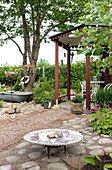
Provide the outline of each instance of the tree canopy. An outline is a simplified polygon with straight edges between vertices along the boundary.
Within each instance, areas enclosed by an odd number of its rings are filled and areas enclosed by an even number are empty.
[[[47,38],[48,35],[50,31],[62,31],[72,27],[76,23],[78,23],[78,20],[79,16],[83,16],[88,12],[85,10],[83,10],[84,5],[89,1],[87,0],[83,1],[79,0],[29,0],[1,0],[0,3],[0,45],[2,45],[9,40],[13,41],[18,48],[20,52],[23,57],[23,65],[27,65],[27,58],[29,58],[30,63],[33,67],[30,69],[29,73],[26,72],[24,67],[24,73],[25,75],[29,74],[30,78],[29,87],[27,87],[27,90],[31,88],[33,86],[35,79],[36,74],[35,70],[38,58],[39,51],[42,40],[46,42]],[[16,41],[15,37],[22,37],[24,42],[24,48]]]
[[[1,12],[0,19],[1,20],[0,27],[0,35],[4,34],[7,36],[5,37],[6,38],[2,37],[0,42],[2,46],[5,42],[3,41],[12,40],[20,35],[23,39],[26,35],[29,38],[33,38],[33,43],[39,43],[44,39],[46,42],[46,37],[51,30],[54,31],[62,31],[67,29],[74,25],[74,23],[78,23],[78,17],[82,15],[86,11],[83,11],[83,7],[86,2],[88,2],[88,0],[84,2],[83,2],[79,0],[75,0],[75,4],[73,0],[68,0],[70,1],[64,0],[42,0],[44,1],[38,0],[31,0],[33,1],[27,0],[1,0],[0,11]],[[39,35],[39,39],[38,41],[38,37]]]
[[[105,71],[105,68],[110,67],[112,67],[112,0],[104,1],[102,4],[102,1],[95,1],[91,0],[92,3],[86,3],[85,8],[86,12],[87,10],[89,14],[84,17],[79,17],[80,21],[81,19],[83,23],[84,22],[91,24],[95,23],[96,25],[96,27],[88,26],[90,27],[84,27],[80,33],[79,30],[77,30],[70,36],[74,37],[77,37],[83,35],[83,36],[79,45],[78,50],[78,54],[84,54],[87,56],[100,56],[100,58],[101,60],[97,60],[97,65],[99,65],[99,67],[103,67],[103,70],[101,71]],[[102,57],[103,52],[105,52],[107,53],[107,57],[106,58],[102,60]],[[83,49],[79,48],[83,45]],[[89,43],[89,47],[88,45]],[[100,61],[100,65],[99,63]]]

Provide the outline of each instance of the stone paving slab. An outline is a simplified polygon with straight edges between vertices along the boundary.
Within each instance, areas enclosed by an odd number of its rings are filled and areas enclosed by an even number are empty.
[[[38,145],[27,142],[22,139],[13,144],[2,149],[0,153],[0,170],[22,170],[26,169],[33,170],[72,170],[78,167],[80,168],[86,164],[81,159],[85,156],[89,156],[94,153],[100,155],[111,152],[112,152],[112,137],[111,137],[107,135],[104,137],[104,135],[100,135],[94,132],[91,127],[88,127],[84,121],[85,120],[87,119],[88,115],[84,114],[80,116],[76,115],[73,119],[63,120],[62,118],[62,123],[58,128],[73,130],[77,131],[82,133],[84,137],[82,141],[76,144],[71,145],[67,147],[67,152],[65,155],[63,148],[64,147],[55,148],[51,148],[50,153],[50,157],[48,160],[47,155],[47,148],[43,146],[38,146]],[[55,128],[56,126],[57,125],[55,121]]]

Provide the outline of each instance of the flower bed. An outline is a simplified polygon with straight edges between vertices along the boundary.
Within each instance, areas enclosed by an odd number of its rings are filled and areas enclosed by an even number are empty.
[[[103,134],[112,136],[112,108],[108,105],[104,104],[104,108],[101,108],[100,105],[96,105],[95,109],[91,110],[88,111],[88,112],[90,115],[88,119],[86,120],[85,120],[89,126],[93,127],[93,130],[100,134]]]

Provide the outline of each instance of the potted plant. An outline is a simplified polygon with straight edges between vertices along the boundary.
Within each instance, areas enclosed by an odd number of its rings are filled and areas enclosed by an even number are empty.
[[[71,112],[75,114],[82,114],[83,112],[83,105],[84,97],[80,96],[81,95],[76,95],[73,100],[70,101],[72,101],[71,106]]]

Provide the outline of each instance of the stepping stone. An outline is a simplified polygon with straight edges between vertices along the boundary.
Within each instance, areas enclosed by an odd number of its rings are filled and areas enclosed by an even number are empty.
[[[68,170],[68,169],[64,164],[60,163],[50,163],[47,168],[47,170]]]
[[[41,152],[33,152],[29,154],[29,157],[32,159],[40,158],[41,156]]]
[[[70,168],[74,170],[74,169],[78,169],[79,168],[80,169],[85,165],[87,164],[81,159],[84,157],[80,156],[82,157],[70,157],[63,159],[65,163],[66,161],[66,163]],[[77,166],[78,166],[78,167],[77,168]]]
[[[82,128],[82,126],[80,125],[76,125],[72,126],[74,128],[79,129],[77,128]]]
[[[55,163],[60,161],[60,158],[54,157],[50,157],[48,160],[48,157],[44,157],[46,158],[42,158],[42,161],[46,161],[50,163]]]
[[[15,147],[18,148],[22,148],[30,144],[27,142],[23,142],[19,144]]]
[[[40,170],[40,166],[34,166],[36,167],[28,168],[28,170]]]
[[[36,149],[42,149],[43,147],[39,145],[33,145],[29,148]]]
[[[99,139],[98,143],[101,144],[112,144],[112,140],[107,138],[101,138],[103,139]]]
[[[97,140],[101,138],[98,136],[94,137],[93,136],[92,140]]]
[[[74,123],[79,119],[71,119],[67,121],[70,123]]]
[[[21,165],[23,169],[28,168],[32,168],[30,167],[38,166],[36,165],[38,164],[33,161],[29,161],[31,162],[26,162]]]
[[[80,146],[85,147],[86,145],[85,143],[80,143]],[[89,146],[87,145],[87,146]]]
[[[86,138],[90,138],[92,137],[88,135],[84,135],[84,137],[87,141],[88,139]]]
[[[112,153],[112,147],[107,147],[103,149],[106,154]]]
[[[87,130],[81,129],[80,131],[83,133],[88,134],[86,135],[90,134]]]
[[[26,149],[22,149],[18,151],[18,154],[22,155],[20,154],[25,154],[27,150]]]
[[[88,144],[92,144],[95,143],[91,140],[90,140],[86,143]]]
[[[86,151],[84,147],[80,146],[70,146],[72,147],[68,148],[68,152],[74,154],[72,155],[77,155],[81,154],[86,153]]]
[[[95,149],[99,149],[104,147],[100,145],[94,145],[92,146],[87,146],[87,148],[92,150]]]
[[[91,154],[101,155],[104,155],[104,151],[101,149],[95,149],[89,152]]]
[[[1,167],[0,165],[0,170],[11,170],[11,165],[2,165]]]
[[[11,152],[11,150],[6,150],[1,152],[0,151],[0,156],[5,156],[10,154]]]
[[[20,161],[20,157],[16,156],[8,156],[10,157],[6,157],[7,161],[11,163],[18,162],[19,159]]]

